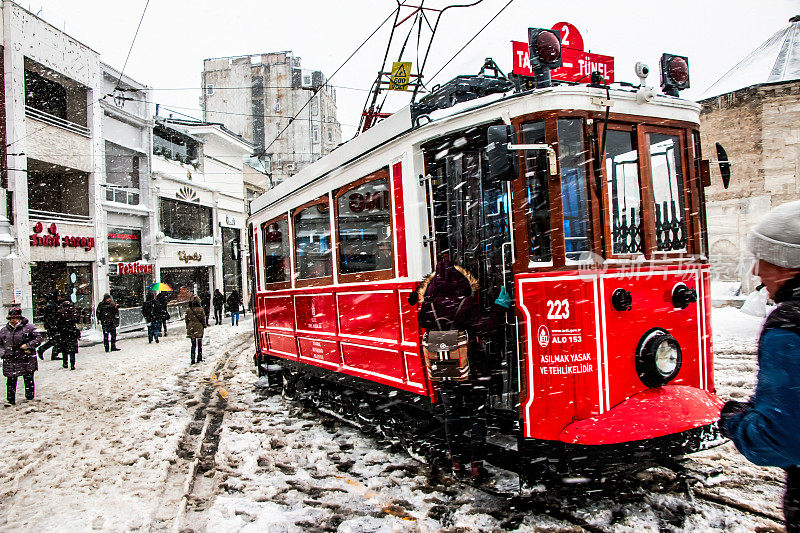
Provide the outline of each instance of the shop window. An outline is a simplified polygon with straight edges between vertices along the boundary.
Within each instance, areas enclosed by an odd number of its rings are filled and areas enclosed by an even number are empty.
[[[235,228],[221,227],[222,247],[222,263],[223,285],[223,291],[226,295],[235,288],[241,296],[242,292],[241,252],[240,248],[241,244],[240,230]]]
[[[264,254],[264,275],[265,283],[280,283],[289,281],[290,269],[290,250],[288,228],[288,220],[285,217],[262,225],[262,234]]]
[[[152,275],[131,274],[129,275],[109,275],[110,294],[120,309],[139,309],[145,300],[147,287],[152,283]]]
[[[33,216],[67,219],[71,218],[83,220],[88,218],[89,214],[88,187],[88,175],[82,172],[35,160],[28,159],[28,206]]]
[[[141,231],[121,228],[115,228],[109,227],[107,236],[108,254],[108,263],[125,262],[135,262],[140,260],[142,256],[141,243]]]
[[[656,242],[658,251],[686,251],[686,222],[685,218],[683,176],[680,142],[679,136],[656,133],[648,133],[654,203],[654,208],[656,231]]]
[[[547,152],[543,150],[527,150],[525,156],[526,193],[529,236],[529,261],[534,262],[552,262],[551,241],[549,183],[549,174],[547,158]],[[523,140],[524,144],[545,144],[545,125],[542,121],[522,125]]]
[[[587,197],[586,152],[584,137],[584,124],[582,119],[558,119],[559,162],[561,178],[561,187],[566,258],[572,260],[579,260],[582,252],[590,251],[589,235],[590,221]]]
[[[296,277],[300,280],[322,278],[332,276],[330,225],[329,212],[327,198],[306,207],[295,211],[293,219],[294,230]]]
[[[161,198],[160,207],[160,229],[168,240],[184,242],[192,242],[200,244],[213,244],[212,208],[169,199]]]
[[[388,170],[382,170],[375,175],[382,176],[345,189],[338,194],[336,199],[339,255],[339,273],[344,274],[351,274],[367,272],[384,271],[391,277],[391,270],[393,266],[391,213]]]
[[[614,254],[632,254],[641,253],[643,248],[639,174],[638,169],[638,152],[635,146],[635,133],[631,131],[609,130],[607,134],[605,163],[611,216],[612,250]]]
[[[43,318],[44,305],[51,296],[53,291],[58,291],[60,295],[74,303],[79,312],[79,326],[84,329],[91,326],[93,313],[92,268],[91,263],[73,263],[40,261],[31,265],[31,283],[34,308],[34,322],[41,322]]]

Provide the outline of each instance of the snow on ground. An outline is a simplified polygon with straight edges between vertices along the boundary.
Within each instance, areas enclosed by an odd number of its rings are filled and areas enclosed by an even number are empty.
[[[37,397],[32,401],[25,400],[21,380],[18,386],[16,405],[0,409],[0,531],[76,531],[92,529],[123,531],[148,527],[153,499],[176,452],[176,444],[188,421],[186,406],[179,401],[190,392],[195,383],[205,378],[212,361],[189,367],[188,340],[182,326],[170,326],[170,335],[157,344],[149,344],[146,337],[130,338],[118,343],[122,351],[105,353],[102,345],[82,348],[77,356],[75,371],[63,369],[60,361],[49,361],[49,351],[35,376]],[[210,361],[232,337],[249,334],[249,327],[245,323],[237,328],[223,325],[212,327],[205,351]]]
[[[139,336],[119,342],[123,351],[106,355],[101,345],[81,348],[75,372],[61,369],[60,362],[43,361],[37,374],[37,400],[25,402],[20,382],[17,406],[0,409],[0,531],[289,531],[580,531],[578,526],[541,508],[525,508],[430,472],[429,468],[342,423],[273,394],[257,378],[252,368],[251,320],[234,327],[224,325],[208,329],[203,364],[189,366],[188,341],[177,326],[158,346]],[[738,512],[689,499],[679,491],[650,491],[661,479],[652,472],[641,477],[642,490],[631,498],[578,489],[564,501],[587,524],[606,531],[769,531],[774,524]],[[695,455],[692,464],[705,472],[720,468],[720,474],[706,479],[704,489],[777,515],[783,474],[778,470],[752,466],[729,444]],[[751,394],[755,376],[755,340],[762,321],[730,308],[713,310],[717,381],[722,398],[745,398]],[[210,464],[193,463],[190,447],[209,456]]]

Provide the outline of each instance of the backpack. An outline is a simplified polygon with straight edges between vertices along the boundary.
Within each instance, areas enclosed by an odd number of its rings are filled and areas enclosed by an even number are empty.
[[[422,347],[429,379],[434,382],[465,381],[469,378],[468,341],[468,335],[466,330],[453,329],[451,319],[441,319],[437,316],[435,308],[431,302],[431,307],[438,330],[430,330],[423,336]],[[466,299],[461,300],[456,315]],[[448,328],[443,328],[444,324]]]

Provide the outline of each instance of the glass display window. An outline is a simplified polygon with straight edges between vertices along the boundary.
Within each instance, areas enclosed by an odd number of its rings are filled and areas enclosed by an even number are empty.
[[[108,253],[108,263],[125,262],[135,262],[141,260],[142,256],[141,239],[141,230],[136,229],[116,228],[109,227],[107,235]]]

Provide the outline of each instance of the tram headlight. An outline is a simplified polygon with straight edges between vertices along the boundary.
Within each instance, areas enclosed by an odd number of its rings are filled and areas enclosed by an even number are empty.
[[[682,352],[679,344],[676,339],[665,330],[657,328],[646,333],[642,338],[637,349],[635,365],[638,375],[643,384],[649,387],[658,387],[666,384],[676,377],[680,370],[682,359]]]
[[[679,96],[679,91],[690,87],[690,82],[688,61],[688,57],[664,53],[661,58],[660,62],[661,72],[661,86],[664,93],[671,96]]]

